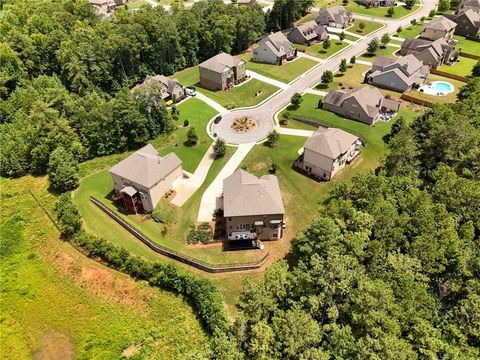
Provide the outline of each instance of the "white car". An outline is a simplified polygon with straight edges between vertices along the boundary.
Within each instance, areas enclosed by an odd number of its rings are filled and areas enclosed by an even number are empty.
[[[186,87],[185,89],[185,93],[189,96],[196,96],[196,89],[193,87]]]

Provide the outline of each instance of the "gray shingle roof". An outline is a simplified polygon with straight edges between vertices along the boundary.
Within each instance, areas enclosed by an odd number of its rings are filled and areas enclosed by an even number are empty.
[[[234,57],[224,52],[222,52],[203,62],[198,66],[219,73],[223,72],[226,68],[230,68],[238,66],[245,62],[242,60]]]
[[[328,128],[320,127],[305,143],[304,148],[325,156],[331,159],[335,159],[349,150],[352,144],[357,141],[359,137],[337,128]]]
[[[224,191],[224,216],[228,217],[243,216],[253,216],[279,214],[283,214],[285,212],[277,177],[273,175],[266,175],[259,178],[241,169],[239,169],[223,181]]]
[[[322,33],[327,31],[325,27],[316,23],[317,22],[313,20],[300,25],[296,27],[304,37],[307,40],[311,40],[315,38]]]
[[[263,38],[260,42],[265,43],[271,47],[273,51],[278,55],[276,56],[282,56],[289,52],[293,51],[294,47],[284,34],[280,31],[269,34]]]
[[[433,19],[428,23],[423,26],[422,31],[422,32],[426,29],[432,29],[436,30],[449,31],[457,26],[457,24],[451,20],[443,16],[441,16]]]
[[[150,188],[167,176],[173,171],[182,165],[182,161],[178,158],[176,154],[171,153],[163,157],[159,156],[157,151],[152,145],[148,144],[128,157],[112,167],[109,171],[111,173],[136,183],[147,188]]]

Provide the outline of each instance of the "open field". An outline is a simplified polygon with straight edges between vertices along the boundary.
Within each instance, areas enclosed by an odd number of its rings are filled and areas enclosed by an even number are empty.
[[[242,54],[241,58],[246,62],[247,69],[276,80],[288,83],[293,80],[314,66],[319,64],[313,60],[301,57],[280,66],[267,64],[257,63],[252,61],[252,52],[247,52],[249,53]]]
[[[480,42],[477,42],[470,40],[458,35],[454,35],[454,39],[458,41],[458,43],[455,48],[458,50],[461,48],[463,52],[472,54],[480,56]]]
[[[333,55],[350,45],[346,42],[342,42],[338,40],[332,39],[330,41],[330,47],[326,50],[323,49],[323,43],[316,43],[310,46],[302,45],[297,44],[296,47],[299,49],[305,50],[305,53],[317,57],[321,59],[325,59]]]
[[[388,57],[393,58],[395,57],[394,53],[400,49],[398,47],[390,46],[387,45],[386,47],[381,46],[378,51],[374,55],[366,53],[361,54],[358,58],[358,59],[366,61],[373,62],[377,56]]]
[[[190,172],[194,172],[202,158],[212,142],[206,131],[206,126],[209,120],[218,113],[215,110],[201,100],[194,98],[190,98],[177,106],[179,113],[179,118],[177,122],[178,129],[174,131],[171,135],[161,137],[153,141],[153,143],[159,151],[162,156],[172,152],[176,153],[179,158],[183,161],[183,168]],[[189,145],[187,141],[187,133],[190,127],[194,127],[198,136],[198,143],[193,146]],[[189,127],[183,127],[184,119],[189,121]]]
[[[130,2],[125,5],[123,5],[120,7],[128,8],[128,10],[135,10],[140,8],[145,5],[149,5],[151,6],[147,1],[143,0],[137,0]]]
[[[10,180],[2,179],[2,201],[0,227],[2,260],[0,265],[2,277],[0,340],[3,359],[24,359],[121,358],[122,354],[130,354],[138,358],[183,358],[190,352],[203,346],[206,341],[206,336],[191,309],[182,298],[135,281],[124,275],[85,257],[68,243],[60,239],[60,234],[34,199],[27,191],[32,189],[44,206],[51,210],[56,198],[47,191],[47,178],[27,176],[19,179]]]
[[[407,38],[415,38],[419,35],[424,24],[425,23],[423,23],[419,21],[415,24],[411,24],[407,27],[404,28],[400,33],[396,33],[395,36],[406,39]]]
[[[363,36],[368,34],[383,27],[384,25],[379,23],[361,20],[356,19],[358,20],[354,20],[354,22],[352,26],[346,29],[347,31],[358,34]],[[360,30],[359,23],[364,23],[366,27],[362,30]]]
[[[428,82],[439,81],[443,81],[451,83],[455,87],[455,91],[444,96],[437,96],[426,94],[422,92],[415,90],[410,90],[407,94],[430,102],[437,103],[454,103],[457,99],[456,97],[458,93],[460,88],[466,84],[463,82],[448,78],[432,74],[430,74],[428,78]]]
[[[477,62],[477,60],[472,59],[463,57],[459,57],[459,61],[455,63],[452,65],[443,65],[437,69],[439,70],[450,73],[462,76],[467,77],[471,76],[473,68]],[[480,43],[478,45],[480,48]]]
[[[279,88],[256,79],[252,79],[228,91],[211,91],[200,87],[200,82],[198,66],[180,71],[171,77],[176,78],[183,86],[195,86],[198,92],[199,91],[218,103],[227,108],[245,107],[257,105],[277,91]],[[258,92],[262,93],[258,96],[254,95]]]
[[[419,8],[419,5],[415,5],[412,9],[408,9],[403,6],[397,6],[393,9],[395,9],[394,15],[390,17],[387,15],[388,7],[377,7],[367,8],[364,6],[353,1],[350,1],[348,5],[344,8],[348,11],[354,13],[375,17],[391,19],[399,19],[415,11]]]

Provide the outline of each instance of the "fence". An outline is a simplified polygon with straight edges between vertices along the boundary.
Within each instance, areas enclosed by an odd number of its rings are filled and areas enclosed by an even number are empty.
[[[240,271],[251,270],[260,268],[266,261],[270,253],[265,254],[260,260],[254,263],[242,263],[223,265],[215,265],[209,264],[186,255],[166,248],[155,243],[146,236],[125,221],[106,206],[94,197],[90,196],[90,200],[98,207],[114,220],[118,223],[147,246],[154,251],[170,258],[181,262],[210,273],[218,273]]]
[[[403,100],[405,100],[416,104],[428,107],[433,107],[434,103],[412,96],[406,94],[402,94],[400,98]]]
[[[465,83],[469,81],[469,79],[465,77],[458,75],[442,71],[435,69],[432,68],[430,71],[431,74],[433,74],[460,81]]]
[[[468,53],[467,53],[460,51],[460,56],[473,59],[476,60],[480,60],[480,56]],[[480,47],[480,42],[479,45]]]

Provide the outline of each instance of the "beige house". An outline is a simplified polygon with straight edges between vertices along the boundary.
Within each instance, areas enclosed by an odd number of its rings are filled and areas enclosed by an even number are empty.
[[[353,20],[352,14],[348,12],[341,5],[336,7],[332,7],[328,8],[320,9],[319,14],[315,18],[316,24],[332,27],[344,29],[348,27],[352,24]]]
[[[223,52],[205,61],[199,65],[200,79],[200,83],[202,87],[215,91],[220,90],[222,91],[242,81],[246,78],[246,70],[245,61],[236,58],[226,53]]]
[[[116,7],[126,4],[129,0],[89,0],[89,2],[96,10],[98,14],[102,17],[107,17],[110,13],[114,11]]]
[[[454,45],[452,45],[443,38],[440,38],[434,41],[417,38],[407,38],[401,45],[400,54],[404,56],[411,54],[415,55],[416,58],[423,62],[423,64],[435,68],[444,64],[449,64],[458,57],[458,53],[454,49]]]
[[[440,38],[443,38],[448,41],[452,40],[457,24],[453,21],[444,16],[440,16],[433,19],[428,23],[424,25],[421,31],[419,38],[434,41]]]
[[[413,55],[409,54],[400,58],[395,58],[377,57],[373,63],[372,68],[367,74],[364,81],[379,87],[401,92],[405,91],[423,84],[429,75],[429,67],[425,65]]]
[[[361,141],[359,137],[337,128],[330,128],[320,127],[305,143],[302,154],[294,164],[294,166],[299,168],[309,175],[319,179],[330,180],[334,175],[348,164],[360,153]]]
[[[232,241],[276,240],[283,238],[284,220],[284,215],[285,211],[277,177],[273,175],[266,175],[259,178],[241,169],[224,179],[223,184],[224,188],[222,196],[224,216],[226,220],[226,230],[228,239]]]
[[[282,65],[286,61],[293,60],[296,56],[296,50],[292,44],[282,32],[280,31],[265,36],[259,41],[258,46],[253,49],[253,61],[256,62],[269,64]]]
[[[326,40],[329,36],[325,25],[319,25],[313,20],[300,25],[295,27],[288,33],[287,38],[293,43],[300,44],[309,45],[314,42]]]
[[[395,114],[398,110],[400,104],[396,101],[385,98],[379,90],[370,86],[364,86],[355,89],[350,93],[338,90],[330,91],[326,96],[323,103],[323,109],[331,111],[344,117],[359,121],[367,124],[372,125],[382,117],[389,117]]]
[[[148,144],[114,166],[109,171],[113,180],[116,196],[113,198],[130,211],[137,213],[143,211],[148,212],[152,212],[160,200],[172,187],[175,181],[183,177],[182,162],[173,152],[161,158],[153,146]]]
[[[136,89],[142,88],[146,88],[149,83],[155,82],[159,87],[161,94],[162,100],[166,101],[173,100],[176,102],[178,102],[185,98],[186,94],[184,88],[175,80],[173,80],[163,75],[159,75],[151,76],[147,75],[143,83],[136,86],[132,90],[133,94]]]

